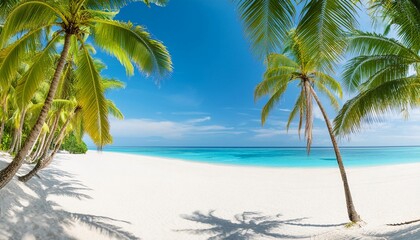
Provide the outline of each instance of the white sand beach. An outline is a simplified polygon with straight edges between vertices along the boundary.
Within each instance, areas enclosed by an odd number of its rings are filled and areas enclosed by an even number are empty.
[[[40,173],[40,178],[35,178],[25,184],[14,179],[5,189],[0,190],[0,239],[142,239],[146,240],[201,239],[420,239],[420,223],[398,226],[386,226],[386,224],[420,219],[420,164],[413,164],[371,167],[348,168],[348,175],[356,208],[366,224],[363,228],[344,228],[347,219],[344,196],[338,169],[334,168],[266,168],[216,165],[117,153],[89,151],[86,155],[59,154],[52,165]],[[0,161],[1,168],[9,159],[3,154]],[[28,171],[28,166],[24,166],[20,172]]]

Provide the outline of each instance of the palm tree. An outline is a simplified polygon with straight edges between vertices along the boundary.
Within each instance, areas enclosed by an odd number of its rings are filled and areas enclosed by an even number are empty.
[[[381,0],[374,2],[379,4],[377,9],[397,32],[399,39],[393,39],[380,34],[358,31],[353,33],[349,38],[349,51],[356,56],[347,62],[343,75],[344,82],[349,90],[358,93],[355,97],[345,103],[334,121],[334,130],[336,134],[345,135],[359,131],[364,123],[380,122],[382,114],[407,109],[419,105],[418,97],[420,93],[420,71],[419,67],[420,61],[420,42],[418,37],[420,33],[420,11],[412,2],[407,0],[401,1]]]
[[[85,46],[87,39],[91,39],[95,44],[117,58],[127,70],[128,74],[133,74],[134,70],[133,62],[142,71],[148,74],[164,74],[172,69],[170,56],[163,44],[151,38],[149,34],[141,27],[112,19],[115,14],[109,11],[102,11],[97,8],[119,10],[127,1],[113,1],[69,0],[61,1],[39,0],[29,0],[17,4],[8,15],[0,37],[0,46],[5,47],[6,54],[0,67],[0,76],[3,76],[2,82],[8,82],[19,64],[19,60],[28,52],[40,51],[28,72],[27,78],[32,81],[24,81],[18,95],[23,105],[29,101],[42,81],[49,78],[44,70],[50,68],[54,63],[54,55],[57,50],[56,46],[64,37],[64,43],[51,81],[49,90],[37,121],[33,127],[23,146],[9,165],[0,172],[0,188],[4,187],[13,177],[22,164],[24,159],[40,133],[52,103],[71,49],[75,57],[76,68],[76,75],[83,76],[83,81],[78,81],[79,98],[83,111],[86,131],[100,147],[110,142],[109,125],[107,118],[107,110],[106,103],[101,87],[99,73],[94,67],[94,63],[89,49]],[[45,42],[40,50],[37,43],[43,43],[43,36],[54,30],[52,38]],[[15,36],[19,33],[25,34],[15,41]],[[156,0],[147,2],[160,2]]]
[[[240,17],[243,22],[246,34],[251,42],[252,48],[257,55],[263,59],[269,54],[275,52],[281,52],[290,29],[297,25],[295,19],[300,16],[298,24],[298,33],[303,45],[310,55],[317,57],[324,67],[332,70],[336,61],[340,59],[346,45],[344,36],[346,32],[354,29],[357,24],[357,1],[339,0],[307,0],[303,1],[283,0],[231,0],[236,5]],[[297,4],[302,6],[297,7]]]
[[[296,36],[293,40],[299,39],[299,44],[291,44],[306,51],[294,50],[294,54],[298,53],[307,54],[296,59],[306,59],[304,63],[312,65],[313,69],[305,67],[306,71],[317,70],[320,74],[324,71],[333,71],[337,62],[341,59],[347,43],[345,40],[346,32],[353,31],[357,23],[357,1],[339,0],[309,0],[303,1],[281,0],[232,0],[236,5],[244,25],[246,34],[251,41],[252,48],[259,57],[266,59],[268,66],[272,64],[281,66],[284,59],[289,64],[287,55],[270,55],[271,53],[283,51],[286,39],[291,27],[297,25]],[[305,113],[307,119],[305,128],[308,151],[312,140],[312,97],[321,105],[313,88],[307,79],[305,84],[301,84],[302,92],[297,103],[298,107],[294,109],[293,114],[299,113],[302,121]],[[260,90],[256,89],[256,99],[263,95],[268,94],[272,91],[277,90],[267,104],[262,115],[263,123],[268,113],[277,102],[288,84],[277,84],[273,81],[263,81],[259,86]],[[344,186],[349,217],[352,222],[360,222],[360,217],[355,211],[340,154],[334,137],[331,133],[331,124],[326,120],[335,150]],[[328,74],[323,77],[306,75],[309,80],[311,77],[320,81],[328,81]],[[298,24],[295,23],[297,9],[302,9]],[[296,2],[304,4],[301,8],[296,8]],[[323,84],[319,83],[316,87],[321,91]],[[325,119],[328,119],[324,110],[320,107]],[[273,74],[267,69],[266,75]],[[318,64],[310,63],[316,59]]]
[[[72,127],[79,132],[84,132],[83,124],[84,122],[82,117],[80,117],[83,113],[83,108],[77,103],[77,94],[79,90],[75,88],[77,81],[84,81],[76,78],[75,69],[68,63],[68,68],[65,75],[66,81],[62,81],[58,89],[56,96],[58,95],[61,99],[56,99],[55,101],[57,108],[55,119],[52,125],[50,134],[45,144],[41,144],[44,146],[31,162],[36,162],[36,164],[32,170],[25,175],[19,177],[19,181],[27,182],[41,170],[49,165],[60,148],[63,141],[67,134],[71,132],[67,130]],[[104,92],[103,94],[110,90],[117,89],[126,87],[124,83],[114,79],[101,78],[100,83]],[[106,104],[109,114],[118,119],[122,120],[124,116],[112,100],[106,98]],[[97,60],[94,67],[100,71],[106,67],[103,63]],[[63,119],[63,124],[59,126],[59,118]],[[73,120],[78,118],[82,121],[75,121]],[[62,117],[63,113],[66,117]],[[77,126],[70,126],[73,124]]]
[[[319,69],[320,64],[315,56],[308,55],[306,50],[301,43],[298,36],[293,31],[289,45],[285,54],[270,54],[267,59],[267,69],[264,75],[262,82],[257,85],[254,95],[256,100],[264,96],[268,95],[269,99],[263,108],[261,116],[262,124],[264,124],[268,116],[284,94],[290,84],[297,84],[300,90],[300,93],[292,110],[288,120],[287,129],[289,129],[290,124],[299,112],[299,125],[298,129],[299,134],[304,120],[305,122],[305,128],[304,132],[307,140],[307,151],[309,155],[312,139],[313,113],[313,101],[315,101],[322,113],[333,145],[344,188],[347,207],[347,211],[350,221],[355,222],[361,221],[360,217],[357,213],[353,203],[345,169],[337,142],[333,133],[333,129],[326,112],[315,90],[323,94],[328,97],[333,107],[338,110],[339,105],[335,95],[342,96],[342,91],[339,82],[327,73]]]

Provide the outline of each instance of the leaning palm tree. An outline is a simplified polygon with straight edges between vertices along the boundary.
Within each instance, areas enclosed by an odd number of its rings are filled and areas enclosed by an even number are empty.
[[[5,48],[6,54],[0,67],[0,75],[3,82],[8,82],[8,78],[12,77],[19,64],[19,59],[23,58],[28,52],[39,51],[25,78],[29,80],[22,81],[18,95],[22,105],[26,104],[32,97],[41,82],[48,78],[45,70],[51,67],[55,62],[55,54],[58,48],[61,52],[54,73],[51,79],[49,90],[39,117],[22,147],[10,164],[0,172],[0,188],[4,187],[12,178],[23,163],[24,159],[40,133],[52,103],[64,69],[71,48],[77,65],[76,74],[83,77],[84,81],[78,82],[80,91],[80,103],[84,109],[85,127],[86,131],[99,146],[109,143],[111,139],[107,117],[107,108],[100,82],[100,77],[89,50],[85,45],[91,39],[98,46],[117,58],[124,66],[129,74],[133,74],[134,70],[133,62],[142,71],[148,74],[157,74],[162,75],[171,70],[172,66],[170,56],[163,44],[158,41],[151,39],[150,35],[141,27],[128,23],[111,19],[116,15],[112,12],[99,10],[104,9],[117,10],[130,1],[82,0],[66,0],[62,1],[42,0],[26,0],[16,5],[7,16],[0,38],[0,46]],[[42,41],[50,31],[54,31],[51,38],[46,41]],[[61,49],[57,47],[61,40],[65,40]],[[16,39],[19,33],[24,33],[21,37]],[[43,47],[39,50],[39,43],[43,43]],[[99,112],[100,118],[96,117]],[[160,2],[156,0],[151,2]]]
[[[343,184],[346,199],[348,218],[353,222],[359,222],[361,219],[354,207],[346,173],[338,145],[333,133],[333,129],[326,112],[316,92],[322,93],[330,100],[331,104],[335,109],[339,109],[339,105],[335,95],[342,96],[342,91],[339,82],[327,73],[318,69],[320,64],[317,58],[308,54],[295,33],[292,33],[288,49],[284,54],[272,54],[267,57],[267,69],[264,75],[262,82],[257,85],[254,96],[256,100],[268,95],[269,99],[263,108],[261,116],[262,124],[264,124],[268,116],[284,94],[290,84],[297,84],[300,90],[300,93],[290,114],[287,125],[288,130],[291,122],[299,113],[299,125],[298,129],[299,133],[305,120],[305,126],[304,131],[307,142],[307,151],[309,155],[312,142],[313,110],[313,101],[315,101],[322,113],[333,145]]]
[[[420,33],[420,12],[415,4],[408,0],[401,1],[385,0],[375,0],[374,3],[380,3],[377,10],[397,32],[399,39],[393,39],[381,34],[357,31],[352,33],[348,40],[350,53],[356,55],[346,64],[343,76],[345,85],[351,92],[358,93],[355,97],[346,102],[334,121],[336,134],[345,135],[359,131],[364,124],[384,120],[381,116],[385,113],[396,112],[419,105],[420,83],[419,67],[420,61],[420,41],[418,37]]]

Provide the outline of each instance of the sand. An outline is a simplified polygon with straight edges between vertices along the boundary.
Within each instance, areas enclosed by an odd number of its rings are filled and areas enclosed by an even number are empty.
[[[199,239],[368,239],[420,239],[420,222],[402,226],[389,226],[385,224],[403,222],[420,218],[420,164],[410,164],[373,167],[354,167],[347,170],[356,209],[367,224],[362,227],[347,228],[343,226],[348,222],[343,191],[338,168],[271,168],[218,165],[117,153],[89,151],[86,155],[59,154],[51,166],[41,172],[38,177],[25,184],[15,179],[0,192],[0,239],[142,239],[146,240]],[[4,167],[10,156],[0,154],[0,168]],[[27,172],[30,166],[25,165],[19,173]]]

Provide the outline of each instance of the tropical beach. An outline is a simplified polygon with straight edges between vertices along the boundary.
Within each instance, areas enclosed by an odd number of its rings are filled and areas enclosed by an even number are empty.
[[[368,1],[328,0],[220,0],[216,1],[172,0],[0,0],[0,239],[197,239],[220,240],[297,239],[420,239],[420,187],[420,124],[420,2],[416,0],[372,0]]]
[[[344,197],[340,183],[336,179],[340,177],[336,168],[275,168],[206,164],[187,161],[109,152],[88,151],[86,155],[59,154],[53,166],[40,173],[40,178],[26,185],[16,180],[0,193],[2,214],[0,222],[1,239],[192,239],[416,239],[420,238],[419,223],[400,226],[385,225],[418,219],[420,212],[417,202],[420,192],[417,184],[420,179],[420,163],[370,167],[348,168],[355,203],[367,224],[361,228],[345,228],[348,221],[344,210]]]

